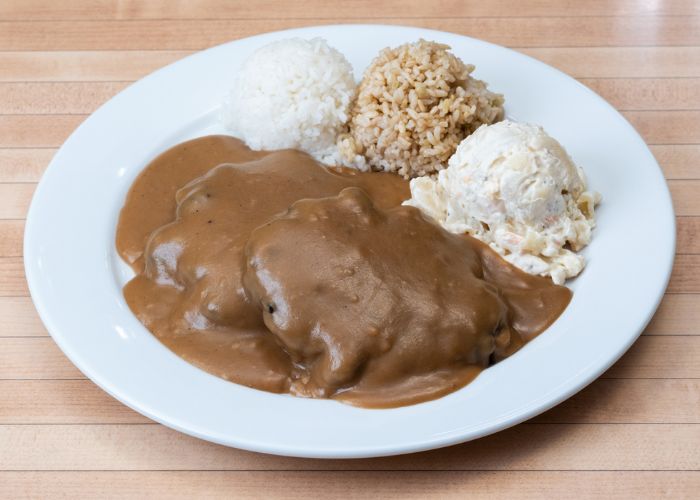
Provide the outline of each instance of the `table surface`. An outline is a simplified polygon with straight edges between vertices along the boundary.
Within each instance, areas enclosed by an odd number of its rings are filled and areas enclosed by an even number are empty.
[[[545,495],[613,498],[644,497],[690,498],[700,490],[700,59],[700,2],[691,0],[546,1],[350,0],[334,4],[317,0],[266,0],[261,2],[210,0],[196,2],[83,0],[70,2],[51,0],[1,0],[0,5],[0,497],[184,497],[363,497],[372,494],[385,498],[538,497]],[[409,456],[356,461],[326,461],[275,457],[230,449],[191,438],[155,423],[121,405],[88,380],[63,356],[39,321],[28,294],[22,264],[22,237],[26,211],[37,182],[57,148],[87,115],[134,80],[189,53],[233,39],[284,28],[344,22],[374,22],[413,25],[464,34],[512,47],[565,71],[606,98],[639,130],[663,168],[672,193],[677,217],[678,241],[674,272],[662,306],[641,338],[615,366],[581,393],[543,415],[509,430],[467,444]]]

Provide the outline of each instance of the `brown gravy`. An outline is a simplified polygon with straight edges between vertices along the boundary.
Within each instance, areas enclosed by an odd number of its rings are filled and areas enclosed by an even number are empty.
[[[138,275],[123,288],[130,309],[158,339],[182,358],[219,377],[259,389],[311,397],[334,398],[365,407],[394,407],[432,399],[461,388],[490,364],[510,355],[552,323],[562,312],[572,296],[568,289],[517,270],[474,238],[449,234],[424,218],[417,209],[399,205],[410,196],[407,182],[394,175],[325,168],[298,151],[254,152],[232,137],[210,136],[179,144],[154,160],[134,182],[121,213],[117,231],[117,249]]]

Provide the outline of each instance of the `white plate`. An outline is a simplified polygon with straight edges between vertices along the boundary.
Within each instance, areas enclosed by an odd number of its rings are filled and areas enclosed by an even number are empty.
[[[670,276],[675,244],[674,215],[668,190],[657,163],[637,133],[611,106],[575,80],[527,56],[484,42],[452,34],[406,27],[348,25],[315,27],[262,35],[222,45],[193,55],[160,70],[134,84],[106,103],[79,127],[56,154],[37,189],[28,216],[25,237],[25,266],[32,297],[41,317],[57,344],[81,371],[111,395],[146,416],[185,433],[222,444],[268,453],[312,457],[363,457],[406,453],[464,442],[522,422],[563,401],[595,379],[627,350],[653,315]],[[590,186],[604,195],[592,244],[586,249],[587,269],[570,285],[575,291],[572,303],[556,323],[517,354],[485,371],[470,386],[435,401],[392,410],[364,410],[325,400],[309,400],[267,393],[232,384],[196,369],[164,348],[132,315],[120,291],[127,276],[113,246],[118,213],[132,181],[149,160],[168,147],[191,137],[217,132],[216,109],[241,61],[259,46],[289,36],[322,37],[349,57],[358,77],[379,49],[424,37],[451,45],[455,54],[477,67],[475,75],[506,96],[506,110],[513,119],[538,123],[562,143],[588,174]]]

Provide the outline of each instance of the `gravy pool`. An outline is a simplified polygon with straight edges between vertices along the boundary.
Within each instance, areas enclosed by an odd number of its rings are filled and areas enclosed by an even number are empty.
[[[520,272],[475,238],[447,233],[412,207],[400,206],[410,195],[407,182],[395,175],[324,167],[299,151],[255,152],[228,136],[208,136],[177,145],[152,161],[134,182],[120,215],[116,241],[120,255],[137,274],[124,288],[125,299],[138,318],[160,341],[179,356],[214,375],[253,388],[308,397],[332,398],[363,407],[395,407],[433,399],[464,386],[491,364],[505,358],[549,326],[567,306],[572,292],[545,279]]]

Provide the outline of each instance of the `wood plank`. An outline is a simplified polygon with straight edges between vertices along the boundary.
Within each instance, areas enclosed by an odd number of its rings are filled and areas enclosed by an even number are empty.
[[[0,115],[0,147],[18,148],[23,147],[59,147],[88,115]]]
[[[0,257],[21,257],[22,255],[24,224],[24,220],[0,220]]]
[[[512,2],[507,0],[494,0],[487,2],[476,0],[465,0],[458,2],[447,0],[437,0],[428,4],[419,0],[386,0],[379,2],[368,0],[350,0],[330,4],[321,0],[306,0],[294,2],[281,2],[274,0],[263,0],[252,3],[244,0],[200,0],[196,2],[171,2],[167,0],[153,0],[146,2],[135,0],[81,0],[58,4],[49,0],[26,0],[19,2],[3,2],[0,6],[0,20],[19,20],[130,19],[210,19],[214,16],[220,19],[258,19],[262,17],[297,18],[317,19],[356,16],[360,14],[369,17],[391,17],[399,13],[412,16],[475,17],[510,17],[526,14],[533,17],[610,15],[619,16],[654,15],[659,16],[700,14],[700,7],[692,0],[666,0],[662,2],[640,2],[636,0],[618,0],[613,3],[605,0],[590,0],[584,3],[574,0],[568,0],[556,2],[543,2],[539,0],[525,0],[518,3],[518,9],[512,9]]]
[[[131,83],[129,82],[14,82],[0,84],[0,114],[70,114],[91,113],[113,96]],[[580,79],[583,83],[591,88],[619,109],[628,110],[687,110],[700,109],[700,78],[618,79]]]
[[[0,380],[0,424],[75,424],[150,423],[150,420],[125,406],[88,380]],[[668,393],[680,396],[680,392],[694,394],[696,388],[690,386],[670,389]]]
[[[33,304],[30,297],[0,297],[0,337],[18,337],[22,336],[31,337],[47,337],[48,333],[43,325]]]
[[[619,78],[608,78],[604,79],[581,79],[580,81],[599,94],[619,110],[679,110],[700,109],[700,78],[686,78],[682,79],[666,78],[661,79]]]
[[[696,179],[700,178],[700,145],[652,145],[649,147],[662,168],[667,179]]]
[[[670,471],[546,471],[499,471],[477,472],[449,471],[405,471],[377,472],[371,471],[208,471],[106,472],[0,472],[0,494],[6,498],[83,498],[124,500],[150,498],[188,499],[195,498],[220,499],[250,499],[271,498],[304,499],[312,498],[362,500],[366,498],[397,499],[414,499],[438,497],[445,500],[469,498],[476,500],[492,500],[497,490],[499,498],[518,500],[540,500],[545,492],[549,498],[567,498],[574,492],[577,499],[601,499],[620,500],[654,498],[691,499],[700,488],[700,474],[696,472]]]
[[[595,47],[593,48],[521,48],[519,51],[547,63],[576,78],[603,78],[607,77],[624,78],[644,77],[648,78],[661,77],[700,77],[700,47]]]
[[[700,380],[616,379],[599,379],[573,397],[530,421],[536,423],[615,423],[619,424],[640,423],[700,423]]]
[[[61,145],[75,128],[85,119],[88,115],[61,115],[41,114],[39,115],[0,115],[0,147],[12,148],[29,147],[56,147]],[[648,143],[671,144],[700,144],[700,111],[695,109],[690,111],[635,111],[623,112],[624,116],[628,119]],[[663,126],[658,125],[663,122]]]
[[[40,83],[33,82],[29,83],[0,83],[0,114],[80,114],[91,113],[108,100],[129,85],[129,82],[56,82]]]
[[[0,81],[16,82],[20,81],[117,81],[136,80],[155,70],[193,53],[189,51],[96,51],[58,52],[0,52],[0,66],[3,70],[0,74]]]
[[[48,164],[56,152],[55,148],[24,148],[17,149],[8,148],[4,149],[0,149],[0,183],[34,182],[38,182]]]
[[[693,216],[700,215],[700,196],[697,195],[700,193],[700,180],[669,180],[668,184],[671,194],[676,216]]]
[[[20,219],[25,218],[28,209],[36,186],[36,183],[2,183],[0,186],[0,219]]]
[[[357,16],[356,13],[350,17],[336,17],[324,20],[291,18],[281,19],[234,19],[106,21],[23,21],[5,22],[0,33],[0,51],[86,50],[199,50],[215,45],[265,32],[323,24],[368,23],[408,25],[466,35],[511,47],[691,46],[700,44],[700,16],[628,16],[621,23],[619,18],[610,16],[562,17],[547,17],[479,18],[450,16],[446,18],[427,17],[407,18],[402,17],[380,18]],[[362,36],[362,28],[357,28],[358,36]]]
[[[700,423],[700,380],[600,379],[570,399],[531,421],[539,423]],[[149,423],[149,419],[135,412],[118,402],[88,380],[0,380],[0,424],[122,424]]]
[[[135,80],[165,65],[189,55],[193,51],[103,51],[88,50],[84,51],[16,52],[0,52],[0,81],[12,82],[33,81],[124,81]],[[553,66],[578,78],[635,78],[700,77],[700,47],[593,47],[589,48],[525,48],[520,51]]]
[[[662,301],[659,308],[642,335],[700,335],[700,330],[698,326],[700,323],[700,295],[694,294],[667,294]]]
[[[628,379],[659,378],[684,379],[700,378],[700,366],[697,362],[700,356],[700,336],[641,336],[632,347],[602,378]],[[8,380],[25,379],[29,380],[64,379],[81,379],[85,378],[61,352],[51,338],[41,337],[0,337],[0,380]]]
[[[51,338],[11,338],[0,338],[0,380],[11,379],[86,379],[83,375],[63,354]]]
[[[697,443],[700,438],[700,426],[689,424],[526,424],[462,445],[424,453],[376,459],[352,460],[321,460],[295,459],[253,453],[232,449],[195,439],[159,425],[6,425],[0,426],[0,441],[6,445],[0,458],[0,470],[284,470],[589,470],[696,470],[700,468],[700,456],[697,452]]]
[[[696,110],[689,111],[628,111],[622,113],[636,129],[648,144],[677,144],[689,143],[696,144],[700,143],[700,111]]]
[[[29,292],[24,273],[23,259],[20,257],[2,257],[0,260],[0,296],[27,296]]]
[[[677,253],[700,253],[700,217],[681,217],[677,219],[677,245],[676,249]]]
[[[700,293],[700,255],[696,254],[681,254],[676,256],[671,278],[667,290],[668,293]]]
[[[641,336],[630,349],[616,364],[603,374],[601,378],[666,378],[671,379],[694,378],[700,378],[700,367],[696,361],[700,355],[700,336]],[[690,359],[695,358],[695,363]]]

